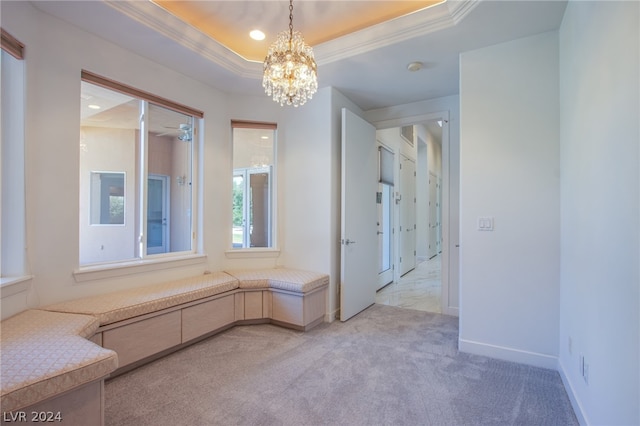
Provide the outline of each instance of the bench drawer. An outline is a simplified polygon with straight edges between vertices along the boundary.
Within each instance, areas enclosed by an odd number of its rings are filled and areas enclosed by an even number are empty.
[[[234,314],[234,295],[230,295],[182,309],[182,343],[186,342],[210,332],[231,324],[235,321]]]
[[[181,311],[176,311],[154,317],[103,332],[103,347],[114,350],[118,354],[119,368],[172,347],[181,343]]]

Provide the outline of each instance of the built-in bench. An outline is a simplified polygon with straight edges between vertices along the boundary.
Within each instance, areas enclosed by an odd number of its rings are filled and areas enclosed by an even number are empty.
[[[98,320],[91,316],[50,312],[39,310],[28,310],[2,321],[0,325],[1,365],[1,391],[0,404],[4,422],[11,421],[29,423],[35,415],[56,420],[61,418],[64,424],[103,424],[103,380],[118,367],[117,353],[86,340],[95,334],[99,324]],[[43,422],[43,417],[36,417],[35,422]]]
[[[216,272],[159,284],[67,301],[24,312],[2,322],[2,411],[13,411],[47,404],[56,413],[57,398],[70,391],[81,392],[66,399],[71,399],[90,394],[83,386],[88,383],[97,386],[92,392],[99,398],[102,413],[102,389],[104,377],[118,374],[238,324],[272,323],[300,330],[307,330],[324,320],[329,276],[324,274],[285,268]],[[51,364],[52,373],[39,367],[40,362]],[[65,424],[73,424],[67,414]]]

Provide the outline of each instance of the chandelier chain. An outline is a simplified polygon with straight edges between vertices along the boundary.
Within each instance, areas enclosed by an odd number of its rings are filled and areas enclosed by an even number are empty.
[[[293,0],[290,0],[289,11],[289,21],[290,19],[289,25],[290,37],[293,38]]]

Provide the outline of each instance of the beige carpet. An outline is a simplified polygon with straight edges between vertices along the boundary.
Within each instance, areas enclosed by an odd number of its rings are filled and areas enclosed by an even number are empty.
[[[457,353],[458,318],[380,305],[375,305],[345,323],[322,324],[306,334],[270,325],[237,327],[107,382],[106,389],[106,425],[507,425],[578,425],[558,372]]]

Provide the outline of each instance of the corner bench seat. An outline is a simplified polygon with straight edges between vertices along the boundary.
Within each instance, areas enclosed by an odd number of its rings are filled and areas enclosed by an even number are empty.
[[[35,309],[24,311],[2,321],[0,328],[1,362],[0,374],[1,380],[1,411],[6,412],[20,410],[91,383],[97,383],[98,392],[102,392],[102,380],[118,367],[118,361],[116,352],[101,347],[87,340],[97,330],[99,323],[97,319],[91,316],[50,312]]]
[[[0,327],[1,353],[1,404],[3,413],[23,409],[59,411],[62,406],[67,412],[62,413],[65,424],[104,424],[104,379],[134,368],[141,364],[238,324],[273,323],[294,329],[307,330],[324,320],[329,275],[286,268],[207,273],[193,277],[67,301],[25,311],[2,321]]]
[[[253,270],[220,271],[182,279],[57,303],[40,308],[48,311],[89,315],[98,319],[99,327],[91,341],[118,353],[119,367],[113,374],[119,374],[199,340],[238,324],[271,323],[300,330],[307,330],[323,321],[326,308],[326,294],[329,283],[329,275],[287,268]]]

